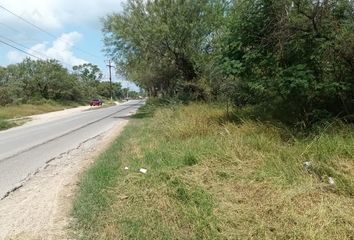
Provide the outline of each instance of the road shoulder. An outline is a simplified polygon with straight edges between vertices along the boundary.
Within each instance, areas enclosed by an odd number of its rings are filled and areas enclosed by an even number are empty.
[[[12,193],[6,198],[0,201],[0,239],[69,239],[67,229],[71,221],[70,214],[75,190],[76,190],[80,175],[94,160],[120,133],[128,121],[125,120],[120,122],[112,129],[106,133],[89,140],[83,143],[77,148],[61,155],[50,162],[32,176],[29,179],[21,188]]]

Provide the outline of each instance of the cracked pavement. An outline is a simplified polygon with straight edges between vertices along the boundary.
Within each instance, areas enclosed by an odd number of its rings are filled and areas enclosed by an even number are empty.
[[[116,106],[88,111],[84,111],[57,119],[55,118],[41,124],[24,126],[0,132],[0,200],[7,196],[13,191],[20,187],[34,174],[52,160],[69,151],[76,148],[86,141],[112,129],[116,124],[125,120],[125,118],[135,112],[145,102],[136,100],[124,103]]]
[[[72,209],[72,205],[78,185],[80,175],[95,159],[118,135],[129,120],[124,120],[116,123],[114,127],[105,132],[82,143],[75,148],[61,154],[47,163],[26,179],[23,185],[18,189],[10,193],[7,197],[0,201],[0,239],[34,240],[35,239],[71,239],[71,233],[69,229],[72,219],[70,215]]]

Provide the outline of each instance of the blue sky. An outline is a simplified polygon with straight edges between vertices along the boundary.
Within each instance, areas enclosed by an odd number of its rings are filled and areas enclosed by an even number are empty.
[[[122,11],[122,0],[30,0],[0,0],[0,40],[7,43],[24,50],[34,55],[43,59],[50,58],[54,58],[60,61],[64,67],[70,68],[74,65],[90,62],[99,66],[103,73],[104,79],[108,80],[108,71],[106,64],[108,59],[102,51],[103,47],[102,34],[101,30],[102,26],[101,19],[108,14]],[[9,64],[21,62],[27,55],[6,45],[0,41],[0,65],[5,66]],[[3,7],[18,15],[42,29],[51,34],[52,36],[42,32],[1,8]],[[129,87],[132,89],[136,89],[135,85],[122,80],[122,78],[113,74],[113,80],[122,82],[123,87]]]

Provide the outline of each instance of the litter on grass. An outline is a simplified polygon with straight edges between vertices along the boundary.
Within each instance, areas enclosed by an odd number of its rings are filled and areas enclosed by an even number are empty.
[[[335,183],[334,178],[330,177],[328,179],[328,183],[333,186],[334,184],[335,186]]]
[[[305,170],[309,171],[311,168],[311,162],[307,161],[303,163]]]
[[[141,168],[140,167],[139,172],[140,172],[144,174],[148,173],[147,172],[147,169]]]

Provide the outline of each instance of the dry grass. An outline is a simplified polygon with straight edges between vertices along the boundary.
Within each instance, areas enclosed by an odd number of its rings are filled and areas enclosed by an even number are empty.
[[[296,138],[284,128],[243,119],[232,121],[226,116],[224,110],[216,106],[196,104],[192,105],[158,109],[151,118],[135,119],[121,136],[84,176],[75,206],[75,215],[78,221],[76,227],[81,238],[86,239],[354,239],[354,179],[353,175],[354,163],[354,132],[352,126],[338,126],[327,129],[319,135],[305,138]],[[137,172],[140,167],[148,168],[148,173],[144,175]],[[306,171],[303,166],[304,161],[311,161],[311,167]],[[334,177],[335,186],[328,184],[328,177]],[[127,166],[130,170],[123,170]]]
[[[57,111],[72,107],[77,105],[64,105],[57,103],[52,102],[50,103],[45,103],[36,105],[32,104],[13,105],[2,107],[4,106],[0,106],[0,130],[1,130],[21,125],[29,119],[24,118],[24,117],[33,115],[38,114],[50,112]]]
[[[0,115],[2,118],[11,119],[16,118],[33,115],[38,114],[55,111],[60,110],[62,110],[69,107],[58,104],[43,104],[37,105],[27,104],[23,104],[21,105],[16,105],[10,106],[0,107]]]

